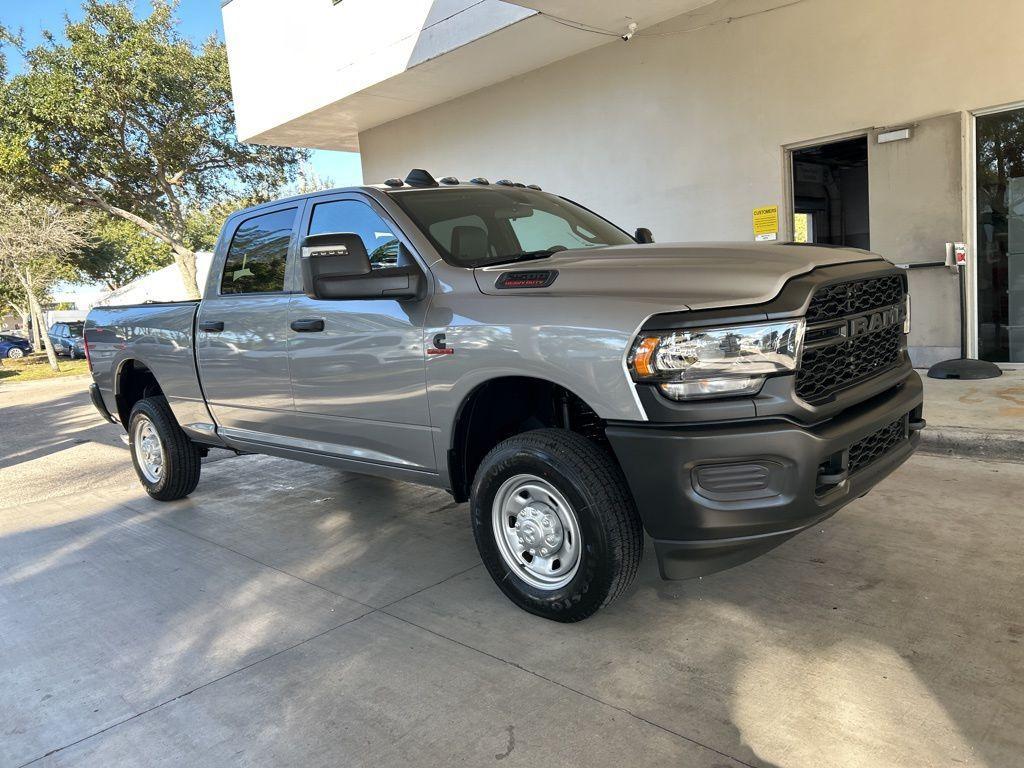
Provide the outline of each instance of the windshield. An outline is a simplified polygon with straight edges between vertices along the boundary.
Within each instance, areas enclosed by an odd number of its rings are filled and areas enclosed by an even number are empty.
[[[68,324],[67,327],[69,332],[69,336],[74,337],[81,337],[83,333],[83,328],[84,326],[81,322],[76,324]]]
[[[474,267],[546,256],[553,252],[635,243],[629,235],[595,214],[565,199],[536,190],[508,187],[482,187],[478,189],[465,188],[408,190],[390,193],[426,235],[427,234],[447,262],[460,267]]]

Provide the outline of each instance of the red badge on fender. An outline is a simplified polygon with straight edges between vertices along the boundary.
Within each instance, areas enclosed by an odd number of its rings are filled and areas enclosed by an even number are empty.
[[[427,348],[427,355],[448,355],[454,353],[454,349],[448,346],[446,342],[446,337],[444,333],[437,333],[433,338],[432,342],[433,346]]]

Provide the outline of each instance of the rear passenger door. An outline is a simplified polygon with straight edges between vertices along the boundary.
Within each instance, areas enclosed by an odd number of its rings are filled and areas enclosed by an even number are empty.
[[[317,300],[297,292],[291,299],[289,313],[289,340],[297,446],[346,458],[433,472],[435,465],[426,399],[423,322],[430,294],[420,300],[371,299]],[[301,236],[329,233],[355,233],[363,240],[374,271],[415,264],[429,280],[429,274],[415,261],[403,237],[384,211],[365,197],[351,194],[309,200],[301,229]]]
[[[293,411],[289,369],[287,313],[291,294],[285,280],[289,255],[294,249],[301,203],[253,212],[232,222],[218,248],[211,278],[197,318],[196,343],[200,379],[211,411],[226,437],[257,442],[276,442],[271,437],[284,434]]]

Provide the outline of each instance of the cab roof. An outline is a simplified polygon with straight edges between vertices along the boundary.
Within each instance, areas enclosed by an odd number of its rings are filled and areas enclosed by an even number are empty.
[[[384,183],[333,188],[284,197],[240,209],[231,213],[228,218],[234,218],[239,215],[290,202],[297,202],[315,197],[347,192],[372,191],[387,193],[418,189],[459,188],[464,189],[485,187],[530,189],[536,191],[542,191],[538,185],[512,181],[507,179],[500,179],[492,183],[487,178],[477,177],[464,182],[452,176],[446,176],[438,181],[428,172],[422,169],[413,169],[404,180],[395,178],[388,179]]]

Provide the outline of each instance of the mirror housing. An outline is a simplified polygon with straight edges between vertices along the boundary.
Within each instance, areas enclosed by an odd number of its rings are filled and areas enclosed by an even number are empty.
[[[301,250],[301,266],[303,290],[310,298],[324,300],[369,299],[410,299],[422,297],[426,281],[417,266],[399,266],[373,270],[362,239],[354,233],[328,233],[309,236],[303,240]]]
[[[635,230],[634,240],[639,244],[649,244],[654,243],[653,235],[650,229],[642,227]]]

